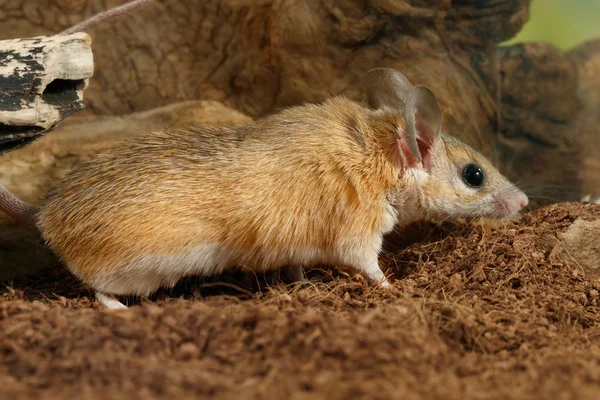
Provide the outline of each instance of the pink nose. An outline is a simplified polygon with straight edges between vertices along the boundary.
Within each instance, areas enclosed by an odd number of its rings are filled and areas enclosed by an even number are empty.
[[[523,194],[519,201],[519,204],[521,209],[527,206],[528,204],[528,197],[524,194]]]

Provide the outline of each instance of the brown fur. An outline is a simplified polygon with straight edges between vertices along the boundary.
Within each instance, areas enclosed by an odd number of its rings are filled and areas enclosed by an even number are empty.
[[[230,248],[317,248],[325,250],[356,237],[371,237],[383,224],[381,197],[398,189],[401,164],[398,156],[394,130],[404,122],[398,114],[369,110],[356,103],[335,97],[322,105],[308,105],[291,109],[236,130],[198,125],[190,129],[150,132],[132,139],[83,163],[50,191],[46,197],[39,216],[39,227],[49,246],[85,281],[106,268],[121,268],[139,254],[165,254],[188,251],[199,243],[219,243]]]

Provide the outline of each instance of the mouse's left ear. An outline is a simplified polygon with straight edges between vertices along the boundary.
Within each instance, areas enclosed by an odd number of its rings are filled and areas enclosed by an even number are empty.
[[[400,72],[390,68],[375,68],[365,73],[362,82],[366,90],[368,104],[374,109],[380,109],[386,107],[398,110],[403,110],[406,105],[406,101],[413,87],[409,80]]]
[[[441,108],[438,100],[434,93],[428,88],[422,85],[418,85],[413,88],[408,96],[405,107],[406,131],[406,138],[410,148],[418,148],[419,155],[417,157],[419,162],[424,161],[427,157],[432,146],[439,136],[442,125],[443,119]]]

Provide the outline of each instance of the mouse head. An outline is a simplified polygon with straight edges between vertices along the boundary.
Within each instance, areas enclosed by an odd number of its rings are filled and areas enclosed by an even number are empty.
[[[369,105],[376,109],[385,109],[400,113],[404,116],[405,126],[398,126],[395,133],[398,153],[405,169],[404,175],[412,176],[418,183],[420,202],[427,216],[434,218],[502,218],[512,216],[528,204],[527,196],[511,183],[482,155],[458,140],[441,133],[443,119],[440,104],[433,92],[427,87],[419,85],[413,86],[403,74],[392,69],[379,68],[367,72],[363,82],[366,88]]]

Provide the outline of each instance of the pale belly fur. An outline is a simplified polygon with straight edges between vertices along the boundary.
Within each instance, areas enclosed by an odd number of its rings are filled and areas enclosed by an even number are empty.
[[[238,250],[226,248],[213,244],[200,245],[185,253],[166,255],[152,255],[139,257],[124,268],[114,268],[98,274],[91,280],[86,281],[95,289],[103,292],[124,295],[148,295],[161,287],[172,287],[182,278],[188,276],[207,276],[216,275],[234,267],[259,272],[278,269],[286,266],[309,267],[319,264],[330,265],[344,264],[350,266],[363,265],[371,260],[367,258],[380,247],[381,239],[371,241],[370,245],[366,246],[354,245],[349,249],[344,246],[334,250],[326,251],[315,249],[268,251],[253,249]]]
[[[92,279],[88,278],[84,280],[98,291],[120,295],[148,295],[162,287],[172,287],[182,278],[188,276],[209,276],[219,274],[233,267],[259,272],[286,267],[308,267],[320,264],[346,266],[362,270],[374,266],[381,248],[383,235],[393,229],[397,214],[391,205],[386,204],[383,223],[381,231],[369,237],[357,238],[338,243],[334,248],[327,249],[311,248],[263,249],[265,248],[239,249],[224,247],[219,244],[201,244],[186,252],[175,254],[157,254],[140,256],[125,266],[112,266],[95,275]]]

